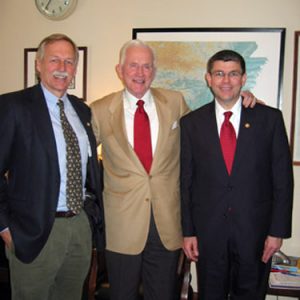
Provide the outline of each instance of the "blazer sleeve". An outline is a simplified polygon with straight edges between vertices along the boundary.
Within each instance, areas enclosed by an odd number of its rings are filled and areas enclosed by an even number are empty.
[[[195,236],[194,226],[192,219],[192,209],[191,190],[193,169],[192,146],[192,140],[189,134],[190,130],[188,130],[188,121],[186,117],[183,117],[180,121],[180,129],[181,135],[180,142],[181,146],[180,157],[180,164],[181,168],[180,173],[180,181],[181,203],[181,216],[182,224],[183,236]]]
[[[272,148],[272,162],[273,184],[273,199],[271,223],[269,231],[269,235],[282,238],[288,238],[291,236],[292,218],[293,196],[293,176],[292,161],[287,136],[283,119],[282,114],[279,110],[275,124],[274,129]]]
[[[1,138],[0,157],[0,232],[8,226],[8,214],[7,191],[7,179],[6,175],[8,170],[12,146],[13,146],[14,130],[15,126],[14,119],[15,119],[12,106],[12,102],[7,99],[3,94],[0,98],[0,134]]]

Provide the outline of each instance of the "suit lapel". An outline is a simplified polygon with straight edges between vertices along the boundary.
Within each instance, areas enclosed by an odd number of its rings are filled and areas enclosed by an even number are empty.
[[[97,169],[99,165],[98,166],[97,150],[96,152],[97,147],[95,137],[93,133],[90,121],[91,116],[88,112],[86,108],[81,105],[79,105],[78,101],[74,99],[74,96],[68,94],[68,98],[83,126],[87,134],[90,145],[91,150],[91,154],[88,158],[86,183],[85,186],[87,190],[91,192],[96,193],[98,199],[101,199],[101,195],[100,197],[102,187],[100,186],[101,182]]]
[[[250,145],[252,140],[254,120],[253,113],[253,109],[245,108],[242,105],[241,117],[240,122],[239,133],[237,141],[236,151],[231,174],[231,178],[237,174],[240,164],[246,159],[244,154],[248,152],[247,150]],[[205,133],[206,137],[200,137],[205,139],[208,144],[208,148],[211,149],[211,158],[214,158],[218,169],[222,166],[222,175],[228,177],[228,175],[225,163],[223,156],[217,127],[215,111],[215,105],[213,101],[208,107],[208,113],[203,115],[208,118],[204,121],[207,128]]]
[[[30,104],[32,106],[30,109],[34,121],[36,125],[36,130],[38,134],[40,140],[45,150],[49,155],[51,160],[56,162],[58,166],[58,161],[57,152],[54,133],[48,109],[41,87],[38,85],[32,88],[32,94],[30,98],[31,99]]]
[[[136,154],[133,148],[128,141],[125,125],[125,121],[123,99],[123,92],[121,92],[116,94],[115,98],[112,101],[108,110],[112,113],[109,117],[109,121],[113,132],[113,136],[114,136],[121,149],[128,158],[139,168],[141,172],[146,172],[144,168]]]
[[[213,101],[208,107],[208,114],[204,114],[204,117],[207,116],[207,120],[204,121],[206,129],[204,133],[206,135],[206,139],[204,136],[200,138],[202,138],[206,141],[208,145],[207,146],[210,150],[210,159],[212,159],[215,161],[215,165],[218,170],[218,172],[221,176],[225,176],[227,177],[228,175],[225,162],[223,156],[222,150],[220,142],[220,138],[218,132],[215,109],[215,101]]]
[[[153,157],[152,167],[151,169],[155,168],[158,159],[160,159],[162,154],[164,153],[165,146],[165,142],[166,142],[172,128],[172,122],[175,122],[179,120],[173,120],[171,119],[171,115],[172,115],[169,107],[167,104],[168,100],[160,95],[159,98],[157,94],[152,88],[151,92],[153,96],[156,107],[159,125],[158,136],[156,147]]]
[[[68,98],[70,102],[81,122],[88,136],[89,142],[92,143],[91,146],[92,150],[95,146],[95,144],[93,136],[93,132],[91,126],[90,120],[89,119],[89,115],[82,110],[81,110],[79,105],[77,104],[72,95],[68,95]]]
[[[242,161],[246,160],[245,159],[245,154],[251,145],[252,138],[253,132],[254,118],[253,113],[253,109],[247,108],[246,109],[243,105],[242,107],[241,116],[238,136],[236,150],[233,167],[232,172],[232,174],[236,174],[238,170],[240,165],[243,165]]]

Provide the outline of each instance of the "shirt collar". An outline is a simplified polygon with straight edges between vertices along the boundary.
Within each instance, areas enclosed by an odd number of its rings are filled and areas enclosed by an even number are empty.
[[[66,103],[68,98],[67,97],[67,93],[66,93],[61,97],[59,98],[52,93],[41,83],[41,87],[43,92],[48,106],[51,107],[56,107],[56,106],[58,99],[62,99],[64,103]]]
[[[150,90],[147,91],[142,98],[137,98],[130,93],[126,88],[124,91],[124,101],[126,102],[126,106],[130,108],[131,109],[136,109],[136,104],[138,100],[143,100],[145,103],[145,108],[153,103],[153,99]]]
[[[224,117],[224,112],[229,111],[231,111],[233,114],[233,116],[237,116],[240,115],[241,111],[242,101],[241,95],[238,100],[230,110],[227,110],[222,107],[218,102],[219,101],[215,100],[215,105],[216,113],[219,117],[220,116]]]

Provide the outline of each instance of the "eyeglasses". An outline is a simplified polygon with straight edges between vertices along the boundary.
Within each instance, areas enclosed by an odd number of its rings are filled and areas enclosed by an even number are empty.
[[[238,79],[243,75],[240,72],[236,71],[232,71],[228,73],[226,73],[222,71],[214,71],[216,72],[212,72],[211,75],[217,79],[224,79],[227,75],[229,79]]]

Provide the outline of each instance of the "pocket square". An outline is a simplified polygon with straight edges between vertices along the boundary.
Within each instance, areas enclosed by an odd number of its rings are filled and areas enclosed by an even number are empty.
[[[172,128],[171,129],[173,130],[177,128],[178,126],[178,122],[176,121],[174,121],[173,125],[172,123]]]

